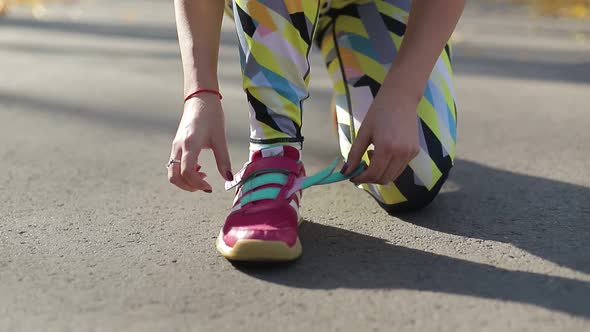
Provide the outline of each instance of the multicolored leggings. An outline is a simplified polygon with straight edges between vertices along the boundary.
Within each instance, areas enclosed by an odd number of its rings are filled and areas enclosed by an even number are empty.
[[[403,39],[410,8],[410,0],[233,0],[233,12],[240,44],[240,56],[243,73],[243,85],[250,105],[251,148],[255,149],[266,145],[299,143],[303,142],[302,129],[302,103],[308,96],[308,84],[310,77],[309,53],[314,40],[319,46],[333,84],[335,107],[341,153],[345,158],[368,109],[380,87]],[[421,151],[395,182],[388,185],[362,184],[362,188],[367,191],[390,213],[420,208],[430,203],[439,191],[453,164],[456,139],[456,113],[449,45],[441,53],[431,75],[417,111]],[[368,153],[363,158],[368,163]]]

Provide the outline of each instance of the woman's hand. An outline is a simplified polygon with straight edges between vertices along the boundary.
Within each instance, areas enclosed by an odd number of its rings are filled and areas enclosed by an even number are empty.
[[[403,41],[378,93],[363,122],[349,154],[346,167],[343,172],[347,174],[355,170],[367,148],[372,143],[375,148],[369,167],[363,173],[351,179],[354,183],[373,183],[386,184],[396,179],[408,164],[419,152],[418,123],[416,111],[432,70],[460,17],[466,0],[439,1],[416,0],[411,2],[410,13]]]
[[[408,164],[419,152],[419,145],[417,117],[416,111],[418,103],[410,98],[396,98],[394,93],[392,97],[379,93],[373,102],[364,119],[349,153],[345,173],[353,171],[357,167],[370,144],[374,145],[374,152],[369,155],[370,159],[369,167],[361,174],[350,180],[355,183],[367,183],[388,184],[395,180],[403,171]]]
[[[171,159],[179,160],[181,163],[174,163],[168,167],[168,178],[171,183],[184,190],[192,192],[201,190],[211,194],[212,190],[211,185],[205,181],[206,174],[200,171],[201,167],[198,162],[198,158],[202,149],[212,149],[216,160],[218,170],[225,180],[233,180],[230,160],[225,133],[224,114],[219,97],[213,94],[204,93],[188,100],[185,104],[182,117],[175,137],[172,144]]]

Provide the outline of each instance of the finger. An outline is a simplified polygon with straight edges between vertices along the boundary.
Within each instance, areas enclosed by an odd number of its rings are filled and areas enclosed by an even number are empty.
[[[379,183],[383,177],[392,158],[392,154],[386,152],[386,150],[380,149],[377,145],[373,156],[370,161],[370,164],[366,171],[355,177],[350,180],[356,183]]]
[[[180,174],[186,183],[188,183],[192,187],[198,190],[202,190],[206,192],[212,192],[212,188],[209,183],[203,180],[198,171],[196,171],[198,154],[192,151],[184,149],[180,166]]]
[[[391,160],[387,170],[384,175],[383,180],[382,178],[381,184],[384,185],[388,184],[396,180],[403,170],[405,166],[403,160],[399,159],[400,158],[393,157]]]
[[[401,155],[394,155],[392,162],[389,167],[389,170],[386,176],[388,181],[392,182],[396,180],[403,173],[408,166],[409,168],[409,163],[418,155],[420,151],[419,146],[414,149],[410,149],[404,153],[401,153]]]
[[[391,178],[390,182],[392,182],[396,181],[399,177],[405,170],[408,166],[406,163],[402,163],[398,169],[394,172]]]
[[[228,149],[225,133],[223,130],[219,130],[214,136],[211,143],[211,147],[213,151],[215,158],[218,170],[220,174],[225,180],[229,181],[233,181],[233,174],[231,166],[231,161]]]
[[[346,163],[341,172],[346,175],[352,173],[359,165],[365,152],[370,144],[370,137],[361,127],[356,138],[353,143],[349,152]]]
[[[195,192],[197,189],[188,184],[180,175],[180,164],[176,163],[167,168],[172,169],[173,174],[177,174],[175,175],[169,176],[169,182],[173,184],[179,188],[183,190],[191,192]]]
[[[179,188],[186,191],[194,192],[196,189],[192,187],[185,182],[180,175],[180,163],[173,163],[167,167],[168,178],[169,182],[173,184]],[[172,160],[180,160],[181,150],[173,147],[173,153],[171,157]]]
[[[398,179],[400,175],[402,175],[406,169],[406,168],[410,167],[409,164],[418,153],[411,152],[408,156],[408,158],[402,159],[400,161],[398,165],[398,168],[393,172],[392,173],[391,177],[391,181],[394,181]]]

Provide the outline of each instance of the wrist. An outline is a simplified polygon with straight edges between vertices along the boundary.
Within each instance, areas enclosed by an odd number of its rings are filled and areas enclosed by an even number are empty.
[[[398,70],[390,70],[383,83],[380,90],[384,92],[384,96],[392,103],[397,104],[402,104],[410,106],[417,106],[424,95],[424,91],[427,80],[422,81],[422,79],[416,76],[412,71],[400,69]]]
[[[398,76],[394,79],[388,80],[384,82],[379,92],[380,96],[385,98],[387,104],[401,106],[403,107],[395,107],[395,109],[402,110],[415,111],[423,96],[424,92],[424,88],[420,88],[416,86],[412,86],[406,82],[410,77],[405,78],[402,76]]]
[[[189,100],[196,97],[200,97],[206,95],[210,96],[214,96],[220,100],[223,98],[221,94],[218,90],[219,89],[211,89],[199,88],[190,92],[185,96],[184,101],[185,103]]]
[[[201,93],[188,99],[184,103],[182,107],[183,111],[183,117],[189,118],[197,118],[205,114],[212,113],[223,112],[221,101],[218,96],[214,94],[206,93]]]
[[[219,85],[217,79],[185,79],[183,92],[185,97],[191,93],[199,89],[207,89],[219,91]]]
[[[188,69],[184,68],[184,95],[186,96],[192,92],[198,89],[206,89],[219,90],[219,84],[215,66],[212,66],[212,68],[203,68],[203,66],[199,66],[193,65]]]

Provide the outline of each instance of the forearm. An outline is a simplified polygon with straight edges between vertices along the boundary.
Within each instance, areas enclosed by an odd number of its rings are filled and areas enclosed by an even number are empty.
[[[178,35],[184,75],[184,89],[185,95],[199,88],[218,89],[217,68],[221,26],[223,15],[224,1],[220,0],[175,0],[175,10]]]
[[[396,58],[383,84],[389,88],[404,92],[409,97],[418,102],[422,96],[429,77],[436,62],[457,24],[465,4],[465,0],[449,0],[443,1],[421,0],[413,0],[411,6],[410,15],[405,34]]]

